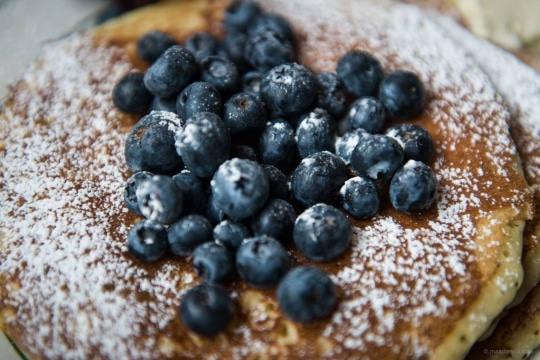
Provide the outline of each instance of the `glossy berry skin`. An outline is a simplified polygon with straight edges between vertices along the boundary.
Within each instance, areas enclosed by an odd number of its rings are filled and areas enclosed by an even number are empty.
[[[231,322],[234,316],[234,304],[227,290],[220,285],[208,283],[202,283],[189,289],[183,296],[179,310],[179,315],[182,322],[189,330],[199,335],[206,337],[213,337],[226,329]]]
[[[202,30],[191,35],[185,40],[184,45],[188,50],[192,52],[197,62],[208,56],[216,55],[218,47],[218,40],[211,34]]]
[[[379,211],[380,203],[380,194],[377,185],[373,180],[364,177],[356,176],[346,181],[340,190],[338,194],[340,202],[344,210],[354,217],[360,219],[370,219]]]
[[[169,34],[165,32],[156,30],[153,30],[146,33],[139,38],[137,42],[137,53],[139,57],[148,63],[151,64],[157,60],[166,50],[172,46],[177,45],[176,40]]]
[[[289,269],[291,265],[290,259],[284,247],[275,239],[265,235],[247,238],[238,249],[236,255],[236,266],[239,276],[248,284],[257,288],[270,288],[276,286],[282,277]]]
[[[153,99],[153,95],[147,90],[144,84],[144,74],[135,72],[126,75],[117,83],[113,90],[113,102],[115,106],[123,112],[134,114],[141,114],[147,111]]]
[[[295,56],[293,47],[290,43],[274,32],[270,31],[266,31],[257,33],[247,39],[244,50],[244,57],[249,64],[254,68],[260,71],[265,72],[280,64],[288,63],[293,61]]]
[[[317,106],[326,110],[329,114],[335,118],[339,118],[345,113],[347,106],[347,93],[342,81],[335,73],[329,72],[322,72],[316,75],[316,79],[318,92],[317,101]]]
[[[373,97],[364,97],[356,100],[352,103],[345,120],[347,131],[349,131],[360,128],[372,134],[379,133],[384,127],[386,119],[386,112],[382,103],[377,99]]]
[[[289,201],[291,193],[287,177],[281,170],[276,167],[272,165],[266,164],[260,164],[265,171],[268,177],[270,186],[270,191],[269,198],[275,198],[284,200]]]
[[[137,200],[136,192],[141,183],[155,175],[150,172],[146,171],[139,171],[131,176],[126,182],[123,193],[124,202],[129,210],[135,214],[142,215],[139,208]]]
[[[350,131],[346,132],[343,136],[337,138],[336,143],[336,154],[348,165],[350,165],[351,161],[352,154],[355,148],[364,138],[369,136],[368,132],[360,128]]]
[[[241,79],[242,89],[243,92],[252,94],[260,97],[260,86],[262,78],[264,74],[263,72],[256,70],[251,71],[247,72],[243,75]]]
[[[244,159],[234,158],[225,162],[218,168],[213,177],[211,183],[211,187],[212,195],[217,205],[225,214],[234,219],[242,219],[247,218],[255,214],[263,207],[269,196],[269,182],[266,173],[258,163],[250,160]]]
[[[225,213],[220,208],[215,200],[214,196],[210,192],[206,209],[206,216],[209,221],[214,225],[216,225],[223,221],[227,219],[227,217]]]
[[[426,94],[424,86],[421,80],[414,73],[406,71],[395,71],[385,76],[380,85],[378,92],[378,97],[385,107],[389,115],[396,118],[407,119],[415,117],[419,115],[423,109],[426,101]]]
[[[250,226],[252,231],[255,236],[266,235],[274,238],[279,241],[283,241],[291,238],[292,235],[292,231],[296,217],[296,213],[293,207],[289,202],[282,199],[270,199],[265,205],[250,221]]]
[[[328,203],[335,201],[335,196],[347,178],[347,169],[345,163],[336,155],[326,151],[316,153],[305,158],[297,167],[294,171],[291,182],[291,187],[294,198],[306,208],[321,202]]]
[[[205,214],[207,201],[209,196],[209,186],[204,180],[196,176],[188,170],[184,170],[172,177],[176,184],[182,191],[184,200],[183,213],[186,214]]]
[[[248,227],[242,223],[236,222],[229,220],[224,220],[214,227],[213,234],[213,238],[215,242],[220,244],[226,247],[230,252],[235,253],[245,239],[252,237],[252,235]]]
[[[206,112],[210,112],[220,116],[223,106],[221,95],[215,86],[207,82],[198,81],[190,84],[181,91],[176,100],[176,113],[183,119],[188,119],[197,113]]]
[[[295,164],[299,160],[298,151],[295,136],[295,131],[289,122],[281,118],[277,118],[267,123],[260,137],[258,146],[260,158],[262,163],[272,165],[287,173]]]
[[[266,111],[264,105],[258,96],[246,93],[238,93],[233,95],[225,102],[223,112],[223,119],[226,125],[227,125],[232,136],[258,136],[265,127],[267,118]]]
[[[249,24],[247,31],[248,35],[252,37],[265,32],[271,32],[277,35],[281,39],[291,44],[295,44],[295,36],[294,31],[290,23],[283,17],[277,14],[271,13],[263,13],[253,19]]]
[[[224,19],[224,23],[227,29],[228,30],[245,31],[251,21],[261,13],[261,9],[259,5],[249,0],[234,0],[226,9]]]
[[[418,213],[428,210],[434,202],[437,192],[438,183],[435,175],[432,169],[424,163],[416,160],[410,160],[398,170],[392,179],[389,190],[391,203],[398,210],[409,214]]]
[[[175,145],[177,151],[181,156],[186,168],[190,170],[194,175],[201,177],[210,177],[215,171],[225,160],[229,158],[230,150],[230,135],[226,126],[220,117],[214,113],[206,112],[202,112],[194,115],[187,120],[182,132],[177,132]]]
[[[376,134],[367,136],[356,146],[351,155],[351,163],[354,169],[358,174],[374,180],[390,180],[398,168],[403,164],[404,158],[404,153],[402,148],[396,140],[384,135]]]
[[[193,252],[195,248],[201,244],[208,242],[212,240],[212,232],[213,228],[211,222],[203,216],[195,214],[191,214],[183,217],[171,225],[168,232],[168,242],[171,249],[174,254],[179,256],[186,257],[190,256]]]
[[[351,240],[352,228],[349,222],[340,210],[328,204],[320,203],[309,208],[299,215],[294,225],[293,236],[294,242],[302,254],[312,261],[323,262],[333,260],[342,255],[348,248]]]
[[[434,148],[433,139],[426,129],[416,124],[399,124],[401,125],[396,125],[386,130],[385,134],[397,140],[404,149],[405,157],[406,160],[412,159],[427,163],[433,154]]]
[[[218,56],[210,56],[203,58],[200,62],[200,68],[201,72],[200,76],[202,81],[210,83],[216,87],[220,93],[223,99],[226,99],[230,96],[238,91],[240,87],[240,77],[236,65],[226,58]]]
[[[302,117],[297,125],[295,137],[299,154],[302,159],[317,152],[324,151],[335,152],[334,133],[334,121],[327,111],[321,108],[316,108]]]
[[[177,172],[182,167],[183,163],[181,157],[174,151],[175,147],[175,133],[181,130],[183,124],[180,118],[176,114],[169,112],[152,112],[141,119],[129,132],[126,140],[124,152],[127,165],[132,172],[147,171],[158,174],[169,174]]]
[[[337,74],[340,78],[351,95],[356,98],[376,95],[378,87],[383,77],[383,70],[378,60],[368,53],[356,49],[345,54],[338,60],[337,67]]]
[[[184,47],[178,45],[174,45],[166,50],[147,70],[144,76],[144,82],[146,87],[153,95],[164,98],[169,98],[176,97],[179,93],[188,83],[196,73],[197,67],[195,58],[191,52]]]
[[[135,255],[139,259],[148,262],[153,262],[159,260],[164,255],[168,248],[167,237],[167,229],[163,226],[149,220],[142,220],[136,224],[128,233],[128,247],[131,253]]]
[[[315,267],[309,266],[300,266],[293,269],[283,277],[278,286],[277,293],[277,298],[281,309],[286,316],[296,322],[305,323],[323,319],[329,316],[335,308],[337,303],[337,293],[336,286],[328,275],[323,271]]]
[[[268,71],[263,77],[261,81],[260,94],[263,101],[275,116],[290,116],[306,112],[316,98],[317,94],[316,80],[314,74],[302,65],[294,63],[287,63],[275,67]]]
[[[224,246],[214,242],[206,242],[196,247],[193,253],[193,265],[197,274],[205,281],[213,283],[218,283],[226,281],[232,273],[234,268],[234,258],[230,251]]]
[[[141,214],[150,220],[162,224],[170,224],[178,219],[182,213],[183,207],[183,194],[181,189],[179,188],[171,177],[162,175],[155,175],[142,182],[136,191],[136,195],[138,204]]]

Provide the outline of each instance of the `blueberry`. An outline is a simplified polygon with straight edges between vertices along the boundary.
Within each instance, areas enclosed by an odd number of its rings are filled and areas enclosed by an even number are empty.
[[[293,46],[277,34],[271,31],[257,33],[247,39],[244,49],[244,57],[251,66],[260,71],[265,72],[280,64],[288,63],[293,61],[295,57]]]
[[[286,250],[278,241],[266,235],[262,235],[246,239],[237,250],[236,257],[236,266],[238,274],[245,282],[254,287],[259,288],[270,288],[276,286],[282,277],[289,269],[291,265],[290,259]]]
[[[301,266],[293,269],[283,277],[278,286],[277,293],[277,298],[281,309],[285,315],[294,321],[302,323],[310,322],[322,319],[330,315],[336,306],[337,302],[337,293],[336,286],[328,275],[323,271],[317,268],[309,266]]]
[[[431,157],[434,150],[434,146],[432,137],[426,129],[418,125],[412,124],[403,124],[399,125],[396,125],[386,130],[385,134],[395,139],[400,143],[404,150],[406,160],[411,159],[420,161],[427,163]]]
[[[194,115],[188,119],[182,131],[177,133],[175,146],[178,152],[181,156],[187,169],[197,176],[202,177],[210,177],[215,171],[225,160],[229,158],[231,144],[229,131],[220,117],[214,113],[206,112],[202,112]]]
[[[291,238],[293,228],[296,217],[296,213],[293,207],[289,202],[282,199],[270,199],[265,205],[251,220],[250,224],[252,232],[256,236],[263,235],[267,235],[281,241]]]
[[[338,191],[341,187],[347,178],[347,169],[345,163],[336,155],[326,151],[322,151],[304,158],[294,171],[291,182],[291,186],[293,195],[303,206],[308,207],[320,202],[330,203],[334,201]]]
[[[244,57],[244,50],[245,44],[248,38],[246,34],[236,31],[229,31],[222,40],[220,46],[217,53],[219,56],[226,57],[236,65],[239,73],[244,73],[250,69],[249,65]]]
[[[207,56],[216,55],[218,47],[218,40],[211,34],[205,31],[200,31],[192,34],[185,40],[184,46],[190,51],[191,51],[195,58],[198,62]]]
[[[271,13],[262,13],[253,19],[249,24],[247,31],[248,35],[252,37],[262,33],[272,32],[285,41],[291,44],[295,44],[295,36],[294,31],[290,23],[283,17],[277,14]]]
[[[208,242],[212,240],[212,232],[213,228],[211,222],[203,216],[196,214],[191,214],[183,217],[171,225],[168,232],[168,242],[171,249],[174,254],[184,257],[190,256],[198,245]]]
[[[317,94],[316,80],[314,74],[302,65],[294,63],[289,63],[275,66],[262,77],[260,88],[260,94],[263,101],[275,116],[290,116],[300,114],[306,112],[313,103],[316,98]]]
[[[147,33],[146,33],[139,38],[137,42],[137,53],[139,57],[150,64],[154,62],[169,48],[177,44],[176,40],[169,34],[165,32],[156,30],[153,30]]]
[[[371,55],[365,52],[357,50],[349,51],[339,59],[337,65],[337,74],[344,84],[349,93],[356,98],[367,96],[372,96],[376,95],[378,87],[383,77],[383,70],[378,60]]]
[[[224,213],[232,218],[243,219],[253,215],[262,208],[269,196],[269,182],[266,174],[259,164],[251,160],[234,158],[223,163],[214,174],[211,183],[211,188],[212,194],[217,205]]]
[[[390,116],[397,118],[412,118],[420,114],[424,107],[426,100],[426,94],[424,86],[421,80],[413,73],[406,71],[395,71],[385,76],[380,85],[378,93],[378,97],[385,107]]]
[[[363,97],[356,100],[352,103],[345,119],[346,123],[347,131],[349,131],[360,128],[365,130],[370,133],[377,133],[381,131],[385,125],[386,113],[383,105],[377,98],[367,96],[369,97]]]
[[[221,209],[215,200],[214,196],[210,193],[210,195],[208,199],[206,211],[206,216],[209,221],[214,225],[215,225],[227,219],[226,215]]]
[[[199,335],[206,337],[212,337],[225,330],[231,322],[234,316],[234,307],[233,302],[227,290],[219,285],[208,283],[203,283],[193,287],[186,292],[182,299],[179,311],[180,318],[183,324],[191,331]]]
[[[197,214],[205,214],[207,204],[209,195],[209,187],[207,183],[200,178],[196,176],[188,170],[184,170],[172,177],[175,182],[182,191],[184,200],[183,213],[188,214],[194,213]]]
[[[202,82],[194,82],[185,87],[178,96],[176,100],[176,113],[183,119],[188,119],[197,113],[206,112],[210,112],[219,115],[221,115],[223,105],[221,95],[217,88],[213,85],[207,82]]]
[[[354,149],[363,138],[368,136],[370,134],[363,129],[360,128],[347,132],[342,136],[336,139],[336,153],[339,157],[343,159],[347,165],[350,165],[352,153]]]
[[[343,213],[336,208],[328,204],[320,203],[309,208],[299,215],[294,225],[293,236],[294,242],[302,254],[311,260],[320,262],[329,261],[337,258],[343,254],[349,246],[352,234],[352,227]]]
[[[181,189],[179,188],[171,177],[162,175],[155,175],[143,181],[136,190],[136,195],[138,204],[141,214],[148,219],[161,224],[170,224],[179,218],[183,209],[183,194]]]
[[[230,251],[224,246],[214,242],[206,242],[196,247],[193,253],[193,265],[197,274],[205,281],[210,282],[223,282],[231,275],[234,267],[234,258]]]
[[[275,198],[284,200],[289,201],[290,197],[290,189],[287,177],[281,170],[276,167],[272,165],[266,164],[260,164],[265,171],[268,177],[270,189],[269,198]]]
[[[342,81],[335,73],[329,72],[322,72],[316,75],[316,79],[318,92],[317,101],[317,106],[324,109],[335,118],[339,118],[345,113],[347,105],[347,93]]]
[[[398,210],[409,214],[422,212],[428,210],[434,202],[437,191],[437,179],[432,169],[424,163],[416,160],[410,160],[396,172],[390,183],[390,199],[393,206]]]
[[[147,89],[156,96],[164,98],[169,98],[176,97],[180,91],[184,88],[196,73],[197,68],[196,61],[192,53],[184,47],[179,45],[175,45],[168,48],[147,70],[144,77],[144,82]]]
[[[380,197],[379,190],[376,183],[371,179],[359,176],[356,176],[346,181],[340,190],[338,195],[343,208],[343,209],[356,218],[361,219],[368,219],[374,216],[378,212],[380,205]]]
[[[128,233],[128,248],[136,257],[143,261],[152,262],[159,260],[164,255],[168,248],[167,237],[167,230],[164,226],[148,220],[142,220],[136,224]]]
[[[154,111],[142,118],[129,132],[125,144],[125,156],[127,165],[132,172],[145,171],[149,171],[158,174],[170,174],[178,171],[183,165],[181,157],[175,151],[175,133],[181,130],[182,126],[182,120],[174,113],[161,111],[159,112]]]
[[[251,233],[249,229],[243,223],[235,222],[228,220],[224,220],[214,227],[213,234],[213,238],[215,242],[220,244],[224,246],[228,249],[233,253],[235,253],[245,239],[251,237]]]
[[[296,143],[295,134],[294,130],[290,123],[285,120],[280,118],[277,118],[267,123],[260,137],[258,146],[260,158],[262,163],[272,165],[287,173],[298,161],[298,151]]]
[[[123,194],[124,202],[129,210],[134,213],[138,215],[142,215],[139,208],[137,200],[136,192],[141,183],[145,180],[154,176],[151,172],[145,171],[139,171],[134,174],[127,180],[125,185]]]
[[[261,80],[263,76],[263,72],[256,70],[251,71],[247,72],[242,76],[241,81],[242,87],[242,91],[248,93],[255,95],[260,96],[260,88]]]
[[[157,97],[154,97],[150,105],[150,111],[166,111],[175,113],[177,112],[176,105],[176,98],[166,99],[161,98]]]
[[[242,31],[246,30],[250,21],[257,16],[262,12],[259,5],[249,0],[234,0],[226,9],[224,19],[224,24],[228,30],[233,30]]]
[[[236,158],[252,160],[253,161],[258,162],[258,155],[256,150],[252,147],[248,145],[236,145],[238,146],[233,146],[231,150],[231,158]]]
[[[145,74],[134,72],[126,75],[116,84],[113,90],[113,102],[116,107],[125,113],[140,114],[145,113],[148,109],[153,99],[152,95],[146,88],[143,79]]]
[[[403,164],[404,158],[404,153],[402,148],[396,140],[385,135],[376,134],[365,136],[361,142],[360,141],[351,154],[351,164],[358,174],[374,180],[390,180],[398,168]]]
[[[258,96],[246,93],[237,93],[229,98],[224,104],[223,113],[223,119],[226,125],[227,125],[232,136],[238,135],[245,136],[258,136],[265,127],[267,115],[264,105]]]
[[[335,131],[333,118],[329,115],[327,111],[321,108],[316,108],[302,117],[297,125],[295,137],[299,154],[302,159],[317,152],[324,151],[334,152],[335,148],[334,135]]]
[[[220,93],[223,99],[225,99],[239,90],[240,86],[240,76],[235,64],[226,58],[218,56],[208,56],[200,61],[201,76],[201,80],[210,83],[216,87]]]

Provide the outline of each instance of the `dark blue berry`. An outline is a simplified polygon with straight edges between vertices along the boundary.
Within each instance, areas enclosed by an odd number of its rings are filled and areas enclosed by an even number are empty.
[[[411,159],[420,161],[427,163],[433,154],[434,148],[433,139],[427,130],[419,125],[411,124],[402,124],[400,125],[396,125],[386,130],[385,134],[395,139],[400,143],[404,150],[406,160]]]
[[[299,154],[302,159],[317,152],[324,151],[335,152],[335,147],[334,136],[335,132],[334,123],[334,119],[329,115],[327,111],[321,108],[316,108],[302,117],[297,125],[295,137]]]
[[[259,146],[258,144],[260,158],[262,163],[272,165],[287,173],[298,161],[298,151],[296,143],[295,134],[294,130],[290,123],[283,119],[277,118],[267,123],[259,139]]]
[[[274,32],[270,31],[256,33],[247,39],[244,50],[244,56],[246,60],[251,66],[260,71],[265,72],[280,64],[288,63],[294,60],[295,56],[293,47],[290,42],[287,41]]]
[[[206,216],[209,221],[214,225],[215,225],[225,220],[226,220],[227,216],[226,215],[221,209],[215,200],[214,196],[210,193],[208,200],[206,212]]]
[[[231,150],[231,158],[236,158],[252,160],[253,161],[258,162],[258,155],[255,149],[252,147],[248,145],[236,145],[238,146],[233,146]]]
[[[125,156],[127,165],[132,172],[145,171],[149,171],[158,174],[169,174],[177,172],[182,166],[182,159],[175,151],[175,133],[181,130],[182,122],[175,113],[161,111],[161,112],[154,111],[144,117],[132,128],[128,134],[125,145]]]
[[[425,211],[429,209],[433,203],[435,199],[437,191],[437,179],[432,169],[424,163],[416,160],[410,160],[396,172],[390,183],[390,199],[393,206],[398,210],[407,213],[417,213]]]
[[[151,172],[145,171],[139,171],[134,174],[127,180],[125,185],[123,194],[124,202],[129,210],[134,213],[138,215],[142,215],[139,208],[137,200],[136,192],[141,183],[145,180],[154,176]]]
[[[193,82],[181,91],[176,100],[176,113],[183,119],[188,119],[197,113],[206,112],[210,112],[219,115],[221,115],[223,105],[221,95],[217,88],[213,85],[207,82]]]
[[[289,270],[291,263],[288,253],[285,249],[278,241],[271,237],[263,235],[246,239],[238,249],[236,253],[236,266],[238,274],[245,282],[254,287],[259,288],[270,288],[276,286],[284,274]]]
[[[232,218],[241,219],[249,217],[253,215],[262,208],[269,196],[269,182],[266,174],[259,164],[251,160],[234,158],[223,163],[214,174],[211,183],[211,189],[214,200],[218,206],[224,213]]]
[[[169,99],[165,99],[157,97],[154,97],[151,104],[150,105],[150,111],[166,111],[175,113],[177,112],[176,107],[176,99],[174,98]]]
[[[365,130],[370,133],[374,134],[379,132],[384,128],[386,117],[386,113],[384,107],[380,101],[373,97],[362,97],[353,102],[345,119],[347,131],[349,131],[360,128]]]
[[[260,164],[267,174],[269,181],[270,191],[269,198],[275,198],[284,200],[289,201],[290,197],[290,189],[287,177],[280,169],[272,165],[266,164]]]
[[[259,5],[249,0],[236,0],[227,7],[225,12],[224,21],[225,26],[229,30],[243,31],[247,29],[249,23],[256,17],[261,13],[261,9]]]
[[[198,62],[207,56],[216,55],[218,47],[218,40],[211,34],[205,31],[200,31],[192,34],[185,40],[184,46],[190,51],[191,51],[195,58]]]
[[[337,301],[337,293],[336,286],[328,275],[323,271],[317,268],[309,266],[301,266],[293,269],[283,277],[279,284],[277,291],[277,298],[281,309],[285,315],[294,321],[302,323],[310,322],[322,319],[330,315],[336,307]]]
[[[378,87],[383,77],[383,70],[378,60],[371,55],[362,51],[354,50],[345,54],[338,60],[337,67],[337,74],[341,79],[349,93],[356,98],[367,96],[372,96],[376,95]]]
[[[220,244],[224,246],[228,249],[233,253],[235,253],[245,239],[251,237],[251,233],[249,229],[243,223],[235,222],[228,220],[223,220],[217,225],[215,227],[213,231],[213,238],[215,242]]]
[[[196,247],[193,253],[193,265],[197,274],[205,281],[210,282],[223,282],[230,276],[234,268],[234,258],[230,251],[225,247],[215,242],[206,242]]]
[[[296,213],[293,207],[289,202],[282,199],[270,199],[265,205],[251,220],[250,224],[252,232],[255,236],[264,235],[270,236],[280,241],[283,241],[291,238],[293,228],[296,217]]]
[[[125,113],[140,114],[145,113],[148,109],[153,99],[153,95],[147,90],[144,84],[144,74],[135,72],[126,75],[116,84],[113,90],[113,102],[116,107]]]
[[[216,87],[220,93],[223,99],[226,99],[240,89],[240,77],[236,65],[226,58],[218,56],[208,56],[200,61],[201,76],[201,80],[210,83]]]
[[[223,113],[223,120],[228,127],[232,136],[238,135],[243,136],[258,136],[265,127],[267,116],[264,105],[258,96],[246,93],[237,93],[229,98],[224,104]]]
[[[336,155],[326,151],[322,151],[304,158],[295,170],[292,176],[291,185],[293,195],[303,206],[308,207],[316,204],[320,202],[329,203],[334,201],[338,191],[341,187],[347,178],[347,169],[345,163]]]
[[[247,30],[248,36],[253,37],[262,33],[271,32],[275,34],[284,41],[285,41],[291,44],[295,44],[295,36],[294,31],[290,23],[283,17],[277,14],[271,13],[262,13],[251,21]]]
[[[352,232],[352,228],[349,222],[343,213],[335,207],[323,203],[319,203],[309,208],[299,215],[294,225],[293,236],[294,242],[302,254],[311,260],[320,262],[333,260],[342,255],[348,248],[351,240]]]
[[[364,130],[360,128],[345,133],[343,136],[337,138],[336,143],[336,153],[339,157],[343,159],[348,166],[351,162],[351,157],[355,147],[361,142],[363,138],[369,136],[369,133]]]
[[[374,216],[378,212],[380,205],[380,197],[379,190],[376,183],[372,180],[361,176],[357,176],[346,181],[339,192],[339,198],[343,209],[356,218],[361,219],[368,219]]]
[[[266,73],[261,80],[260,93],[262,99],[274,115],[281,116],[290,116],[305,113],[313,103],[317,95],[317,88],[314,74],[304,66],[294,63],[289,63],[276,66]]]
[[[359,174],[374,180],[390,180],[398,168],[403,164],[404,158],[404,153],[402,148],[396,140],[385,135],[376,134],[365,136],[358,144],[353,151],[351,157],[351,163],[355,171]]]
[[[242,76],[241,81],[242,87],[242,91],[248,93],[255,95],[260,96],[260,88],[261,80],[263,76],[263,72],[256,70],[251,71],[247,72]]]
[[[176,147],[177,151],[181,156],[187,169],[197,176],[202,177],[210,177],[215,171],[225,160],[229,158],[231,144],[229,131],[220,117],[214,113],[206,112],[202,112],[194,115],[187,120],[183,129],[176,137]]]
[[[345,113],[347,105],[347,95],[346,90],[340,78],[335,73],[327,72],[320,72],[316,77],[318,93],[317,100],[317,106],[324,109],[335,118],[339,118]]]
[[[196,247],[206,242],[212,241],[212,234],[213,228],[211,222],[203,216],[195,214],[191,214],[183,217],[171,225],[168,232],[168,243],[173,253],[180,256],[187,257],[191,255]]]
[[[244,73],[250,69],[249,65],[244,57],[244,50],[245,44],[248,38],[246,34],[240,32],[234,31],[229,31],[225,36],[221,42],[217,55],[228,58],[231,61],[237,66],[239,73]]]
[[[167,49],[177,44],[176,40],[169,34],[165,32],[156,30],[153,30],[147,33],[146,33],[139,38],[137,42],[137,53],[141,59],[151,64],[157,60]]]
[[[164,255],[168,248],[167,237],[167,230],[164,226],[148,220],[142,220],[136,224],[128,233],[128,248],[136,257],[144,261],[151,262],[159,260]]]
[[[156,96],[164,98],[172,98],[177,96],[180,92],[189,82],[196,73],[197,69],[196,61],[192,53],[184,47],[178,45],[174,45],[166,50],[147,70],[144,77],[144,82],[147,89]]]
[[[182,191],[177,185],[171,177],[162,175],[155,175],[147,179],[140,184],[136,191],[136,196],[141,214],[150,220],[162,224],[170,224],[179,218],[183,209],[183,195]]]
[[[184,170],[172,177],[180,189],[182,190],[184,199],[184,211],[183,209],[184,214],[189,214],[193,213],[198,214],[205,214],[207,204],[209,195],[209,187],[207,183],[200,178],[196,176],[188,170]]]
[[[183,324],[191,331],[199,335],[206,337],[213,337],[226,329],[231,322],[234,316],[234,307],[233,302],[227,290],[219,285],[208,283],[203,283],[193,287],[186,292],[182,299],[179,311],[180,318]]]
[[[382,102],[390,116],[397,118],[412,118],[420,114],[424,107],[426,100],[426,94],[424,86],[421,80],[413,73],[406,71],[395,71],[385,76],[380,85],[378,93],[379,100]]]

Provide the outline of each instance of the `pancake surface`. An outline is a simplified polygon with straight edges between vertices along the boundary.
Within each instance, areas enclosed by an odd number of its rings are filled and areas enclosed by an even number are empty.
[[[466,53],[418,8],[393,3],[345,0],[335,1],[330,9],[325,1],[264,1],[264,7],[288,17],[298,34],[300,61],[316,72],[335,69],[336,60],[350,49],[366,49],[380,60],[386,72],[400,68],[416,72],[427,86],[428,104],[422,116],[413,121],[427,128],[435,139],[436,152],[431,164],[441,185],[436,203],[430,211],[417,217],[398,213],[387,204],[372,221],[352,221],[355,229],[350,250],[338,261],[317,265],[330,273],[340,289],[339,307],[329,320],[308,325],[296,325],[282,316],[272,291],[258,291],[236,280],[229,286],[238,305],[237,316],[229,329],[214,339],[203,339],[188,332],[175,315],[183,292],[199,281],[187,260],[170,257],[156,264],[144,264],[129,255],[125,235],[137,218],[127,213],[122,201],[123,182],[129,175],[123,159],[123,140],[136,118],[119,113],[109,98],[115,82],[141,64],[134,58],[134,44],[139,35],[154,28],[170,31],[181,41],[194,30],[208,30],[220,35],[219,21],[225,3],[197,1],[167,2],[135,12],[92,31],[78,33],[48,45],[13,90],[0,119],[0,172],[0,231],[3,259],[0,268],[1,327],[33,358],[175,358],[205,356],[227,358],[248,356],[294,358],[308,357],[417,358],[449,358],[462,356],[498,313],[512,300],[521,281],[521,229],[529,214],[529,191],[521,174],[515,146],[507,131],[508,113],[485,74]],[[307,263],[301,255],[291,250],[296,263]]]

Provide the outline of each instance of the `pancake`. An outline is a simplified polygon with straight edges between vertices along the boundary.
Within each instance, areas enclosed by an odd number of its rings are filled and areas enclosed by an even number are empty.
[[[123,141],[138,117],[122,114],[112,105],[111,92],[116,82],[127,73],[145,67],[135,56],[135,42],[140,35],[154,28],[171,32],[180,42],[196,29],[222,34],[220,23],[225,3],[218,1],[171,1],[143,8],[91,30],[79,32],[47,45],[12,90],[0,119],[0,190],[0,232],[3,257],[0,267],[0,325],[30,358],[315,358],[461,358],[497,315],[512,301],[522,281],[522,228],[531,215],[531,197],[513,140],[508,132],[509,112],[487,76],[471,57],[419,8],[392,2],[337,0],[329,8],[325,1],[262,1],[264,8],[287,16],[297,31],[299,61],[315,71],[334,70],[338,59],[349,49],[364,49],[378,58],[386,72],[402,68],[417,73],[427,88],[426,110],[413,122],[426,127],[433,137],[436,151],[430,163],[439,180],[439,191],[434,206],[424,214],[412,216],[398,213],[385,201],[378,215],[369,221],[350,220],[354,227],[350,250],[336,262],[313,264],[328,272],[339,288],[339,304],[331,318],[304,326],[288,320],[279,310],[273,290],[257,290],[237,280],[228,284],[237,305],[235,320],[225,332],[209,340],[190,333],[176,316],[184,292],[199,281],[188,260],[169,257],[152,265],[138,261],[127,250],[126,233],[138,219],[123,206],[121,189],[130,175],[123,158]],[[310,263],[291,248],[296,265]]]

